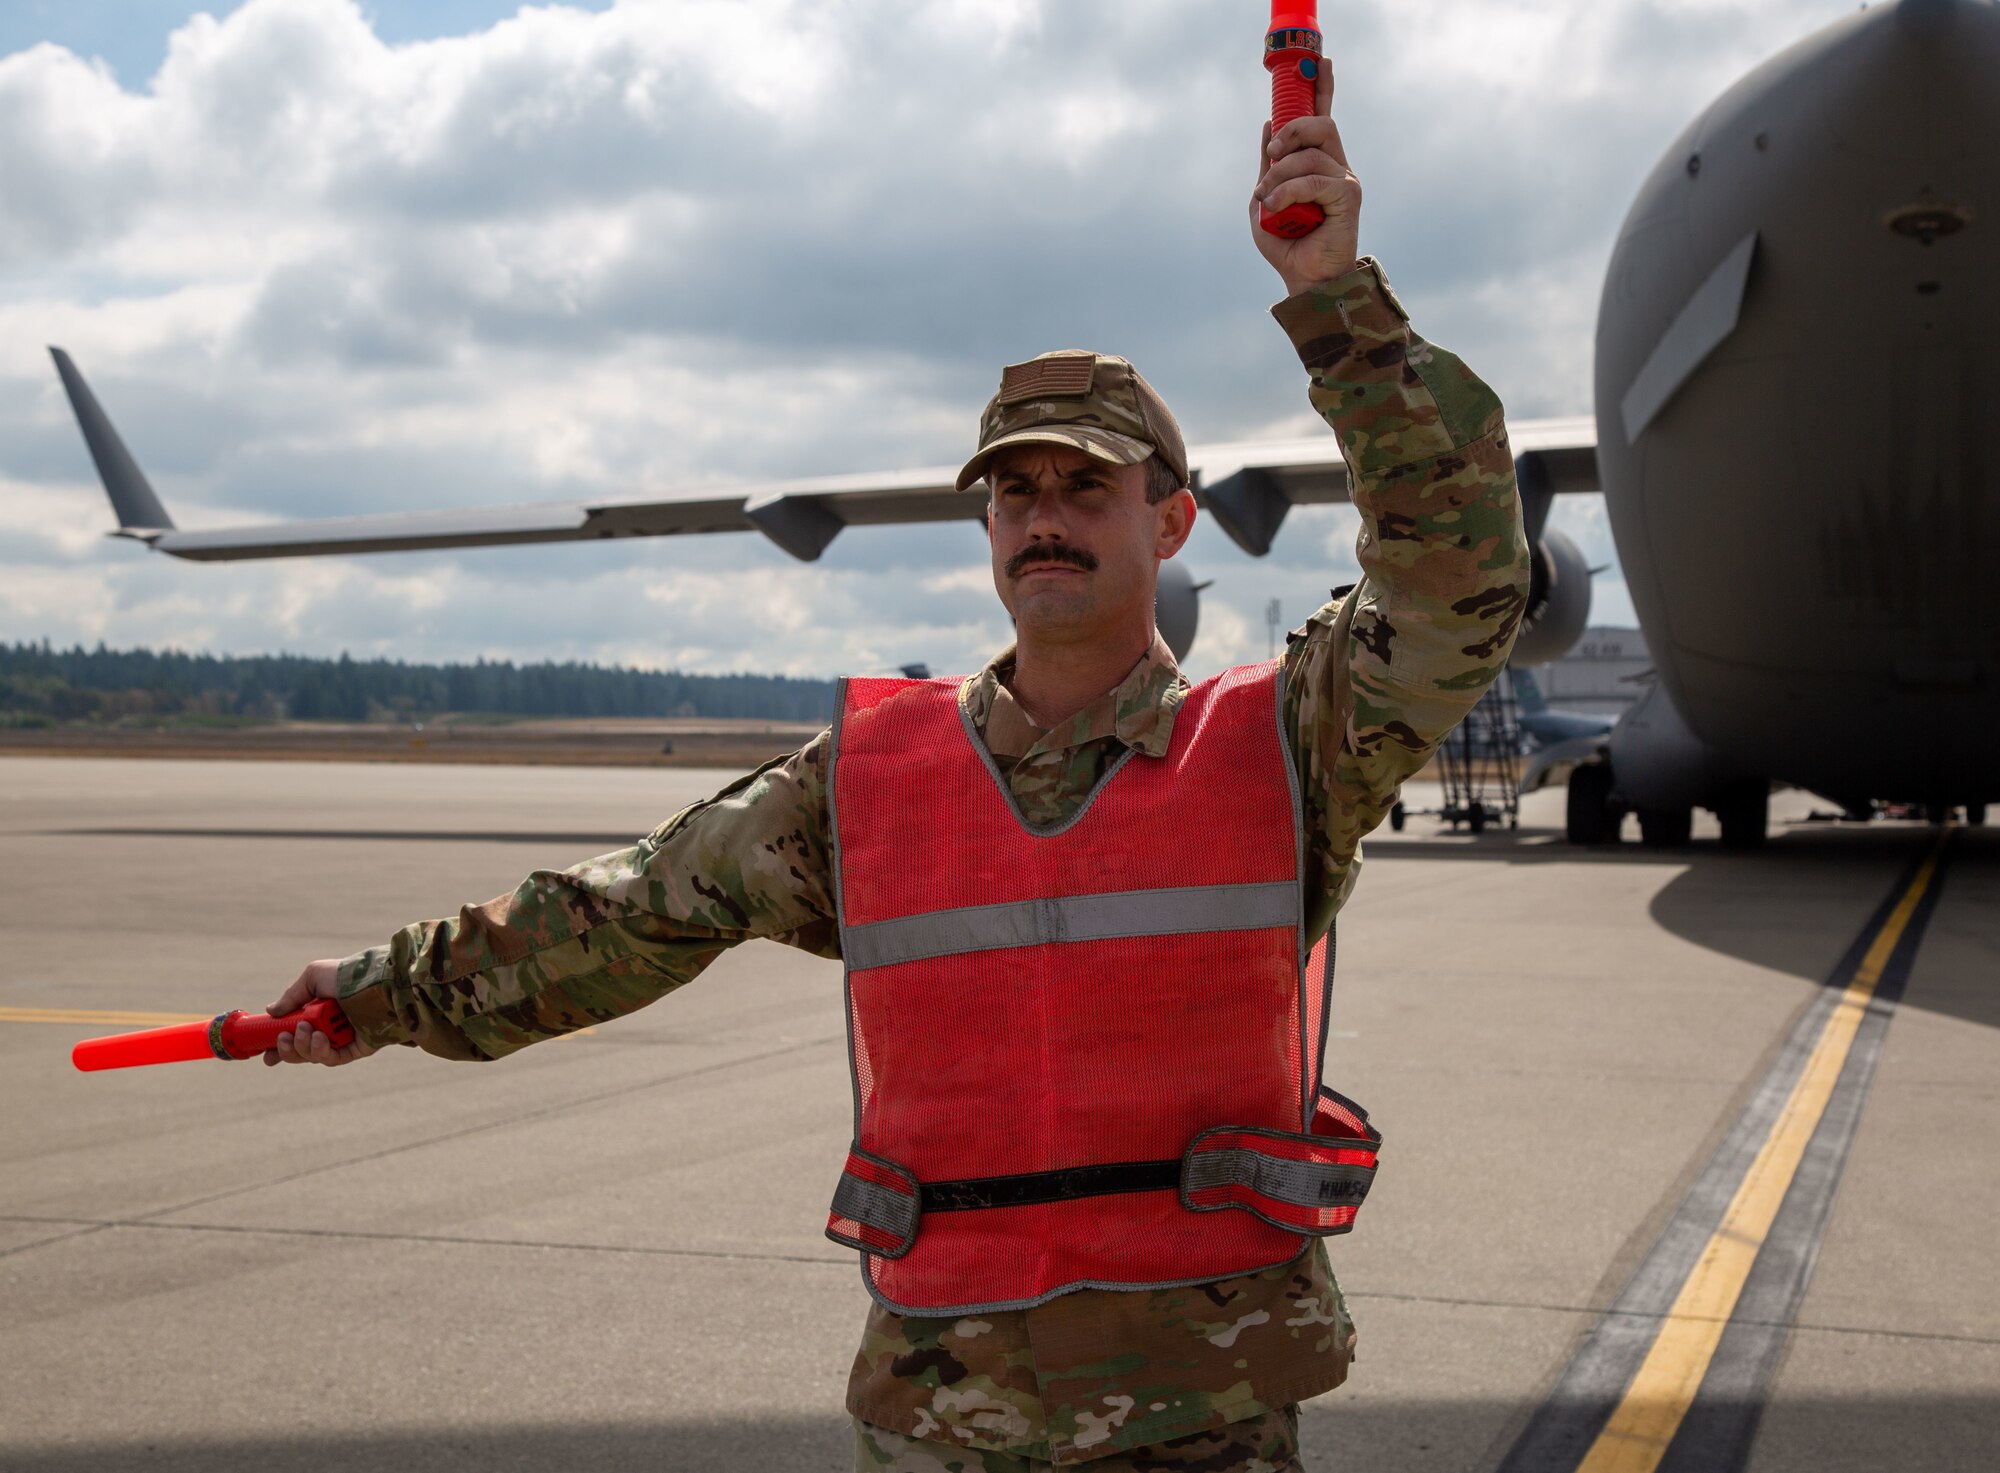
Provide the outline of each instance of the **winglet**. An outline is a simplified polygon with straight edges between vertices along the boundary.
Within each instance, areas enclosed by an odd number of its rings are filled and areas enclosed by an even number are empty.
[[[54,346],[49,348],[95,465],[119,519],[121,532],[152,532],[173,530],[174,524],[66,351]]]

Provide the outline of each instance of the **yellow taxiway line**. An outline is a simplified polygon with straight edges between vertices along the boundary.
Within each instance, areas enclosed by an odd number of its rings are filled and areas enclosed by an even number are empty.
[[[148,1027],[210,1021],[214,1015],[139,1011],[114,1011],[55,1008],[0,1007],[0,1022],[54,1023],[75,1025]]]
[[[1578,1473],[1654,1473],[1701,1386],[1748,1276],[1832,1094],[1880,977],[1937,871],[1943,847],[1941,842],[1921,865],[1873,941],[1826,1022],[1801,1075],[1723,1217],[1689,1275],[1618,1407],[1578,1466]]]

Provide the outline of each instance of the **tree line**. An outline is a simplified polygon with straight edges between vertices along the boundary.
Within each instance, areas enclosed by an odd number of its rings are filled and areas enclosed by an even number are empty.
[[[834,682],[757,674],[703,675],[576,662],[433,664],[288,655],[222,656],[172,650],[56,648],[46,641],[0,644],[0,711],[11,725],[171,718],[219,720],[420,720],[446,713],[486,713],[530,717],[708,717],[820,722],[832,717]]]

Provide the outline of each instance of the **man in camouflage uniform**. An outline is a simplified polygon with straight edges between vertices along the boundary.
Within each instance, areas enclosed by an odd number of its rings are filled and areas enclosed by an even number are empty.
[[[1528,562],[1499,402],[1456,357],[1417,338],[1375,264],[1355,256],[1360,192],[1327,109],[1331,78],[1322,78],[1318,111],[1265,140],[1251,232],[1290,293],[1273,311],[1309,371],[1311,401],[1341,441],[1361,519],[1362,582],[1292,634],[1284,658],[1284,713],[1306,810],[1306,936],[1323,936],[1357,878],[1360,842],[1504,664],[1525,599]],[[951,1319],[900,1316],[873,1302],[848,1387],[858,1469],[905,1473],[1012,1473],[1081,1463],[1099,1469],[1297,1469],[1296,1403],[1342,1383],[1356,1335],[1319,1238],[1287,1266],[1187,1289],[1070,1292],[1028,1310]],[[455,1059],[484,1060],[633,1011],[690,981],[729,947],[759,937],[839,957],[828,812],[830,738],[826,734],[680,813],[633,847],[554,873],[450,920],[419,923],[344,961],[314,962],[271,1008],[287,1012],[311,996],[338,996],[358,1038],[341,1050],[303,1026],[266,1061],[344,1063],[396,1042]],[[963,683],[959,699],[1030,824],[1052,824],[1072,815],[1120,754],[1163,755],[1187,684],[1150,622],[1158,559],[1179,550],[1194,516],[1178,431],[1162,403],[1120,359],[1094,359],[1113,392],[989,407],[968,476],[988,480],[996,585],[1017,623],[1017,644]],[[1312,235],[1286,242],[1256,230],[1257,209],[1317,201],[1328,218]]]

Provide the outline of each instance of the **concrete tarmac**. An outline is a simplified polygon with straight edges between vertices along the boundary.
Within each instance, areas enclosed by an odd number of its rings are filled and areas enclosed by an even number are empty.
[[[263,1006],[309,960],[380,941],[399,925],[510,889],[525,873],[626,844],[730,773],[0,758],[0,1414],[0,1466],[9,1469],[848,1469],[852,1445],[840,1399],[865,1306],[854,1258],[820,1236],[850,1126],[837,966],[769,944],[735,950],[690,987],[637,1015],[487,1066],[455,1065],[400,1049],[337,1071],[200,1063],[88,1076],[69,1068],[70,1044],[113,1026],[32,1020],[58,1010],[202,1013]],[[1735,1119],[1787,1030],[1932,836],[1920,826],[1782,823],[1765,853],[1724,854],[1704,822],[1687,850],[1576,852],[1559,841],[1560,793],[1531,799],[1520,832],[1453,837],[1425,818],[1377,839],[1340,930],[1329,1082],[1366,1103],[1386,1133],[1382,1174],[1357,1231],[1332,1248],[1362,1331],[1353,1379],[1305,1411],[1308,1469],[1453,1470],[1495,1467]],[[2000,832],[1961,833],[1884,1049],[1748,1466],[1756,1470],[1990,1467],[2000,1441],[2000,1171]],[[1802,819],[1813,799],[1783,794],[1780,819]]]

